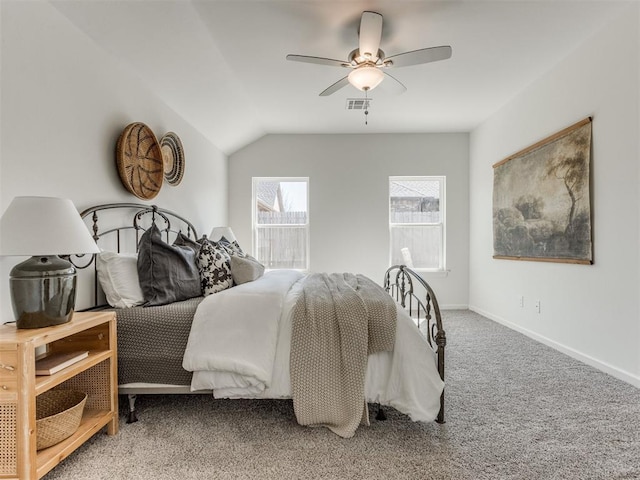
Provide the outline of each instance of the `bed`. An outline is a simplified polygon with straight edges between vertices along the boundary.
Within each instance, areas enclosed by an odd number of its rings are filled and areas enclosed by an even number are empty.
[[[103,253],[71,259],[82,272],[80,281],[91,290],[90,309],[115,308],[117,316],[119,393],[129,397],[129,423],[136,420],[135,401],[138,394],[212,393],[217,398],[295,398],[314,390],[314,385],[306,382],[312,362],[301,375],[299,363],[308,363],[309,353],[298,353],[300,340],[311,338],[307,325],[300,328],[304,300],[308,305],[329,294],[314,295],[309,285],[314,281],[341,293],[380,288],[361,275],[341,274],[309,274],[297,271],[272,271],[214,294],[170,301],[154,306],[141,305],[121,294],[114,299],[114,283],[125,283],[124,290],[143,280],[144,271],[138,280],[132,271],[138,260],[138,250],[152,229],[168,244],[198,240],[198,234],[192,223],[179,214],[156,206],[130,203],[96,205],[81,213]],[[393,300],[393,337],[390,348],[369,352],[363,367],[365,403],[363,417],[368,403],[378,405],[378,419],[384,419],[383,405],[393,407],[415,420],[444,422],[444,367],[446,338],[436,297],[432,289],[415,271],[401,265],[388,268],[383,280],[384,298]],[[361,298],[348,300],[346,296],[343,303],[360,308]],[[392,317],[388,310],[379,317]],[[378,309],[378,303],[363,311]],[[323,395],[326,388],[322,387],[316,395]],[[342,316],[350,318],[358,315],[349,313]]]

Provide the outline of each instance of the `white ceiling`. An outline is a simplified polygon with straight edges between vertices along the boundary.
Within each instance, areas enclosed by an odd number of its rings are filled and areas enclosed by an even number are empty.
[[[474,128],[534,80],[545,73],[622,10],[630,2],[577,0],[495,1],[428,1],[226,0],[120,1],[106,0],[50,0],[57,9],[102,48],[114,55],[125,68],[141,78],[162,100],[228,155],[266,133],[462,132]],[[384,83],[370,93],[372,102],[367,126],[362,111],[346,111],[346,98],[362,98],[362,93],[350,85],[329,97],[318,97],[320,92],[345,75],[345,69],[285,61],[288,53],[343,59],[358,45],[357,29],[362,10],[377,11],[385,16],[381,46],[387,56],[430,46],[451,45],[454,52],[450,60],[395,69],[391,73],[409,88],[402,96],[385,92]]]

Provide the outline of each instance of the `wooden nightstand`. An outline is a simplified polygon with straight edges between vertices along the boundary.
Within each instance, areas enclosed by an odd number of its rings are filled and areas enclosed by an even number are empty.
[[[42,477],[94,434],[106,426],[109,436],[118,432],[117,368],[116,321],[114,312],[76,312],[70,322],[62,325],[37,329],[16,329],[15,325],[0,325],[0,479],[36,480]],[[53,388],[65,388],[86,392],[88,396],[80,427],[72,436],[51,447],[36,451],[36,404],[37,396]],[[89,356],[52,375],[35,376],[35,348],[44,345],[50,351],[89,351]]]

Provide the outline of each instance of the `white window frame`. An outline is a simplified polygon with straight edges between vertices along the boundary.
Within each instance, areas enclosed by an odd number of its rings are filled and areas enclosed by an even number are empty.
[[[446,176],[422,176],[390,176],[388,186],[388,204],[389,226],[389,265],[392,266],[393,258],[392,230],[396,227],[417,226],[440,226],[440,250],[442,253],[439,262],[438,268],[412,267],[413,270],[420,272],[447,272],[446,263],[446,187]],[[391,213],[391,181],[438,181],[440,184],[440,199],[439,197],[440,222],[432,223],[398,223],[392,222]]]
[[[257,246],[258,232],[260,229],[283,228],[296,228],[305,227],[305,232],[306,244],[305,246],[306,256],[304,260],[305,265],[304,268],[294,270],[308,271],[310,263],[310,234],[309,187],[309,177],[252,177],[252,253],[254,257],[258,258]],[[257,209],[256,186],[258,182],[306,182],[306,224],[277,224],[259,225],[257,222]]]

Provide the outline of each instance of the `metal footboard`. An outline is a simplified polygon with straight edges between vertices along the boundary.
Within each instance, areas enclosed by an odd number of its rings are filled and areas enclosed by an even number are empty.
[[[435,294],[432,289],[422,277],[415,271],[403,265],[396,265],[391,267],[386,271],[384,279],[384,288],[400,305],[408,311],[410,315],[416,322],[417,327],[426,333],[426,337],[430,346],[437,353],[437,367],[440,377],[444,382],[445,370],[445,356],[446,336],[443,328],[440,310]],[[444,423],[444,389],[440,399],[440,409],[436,419],[437,423]]]

